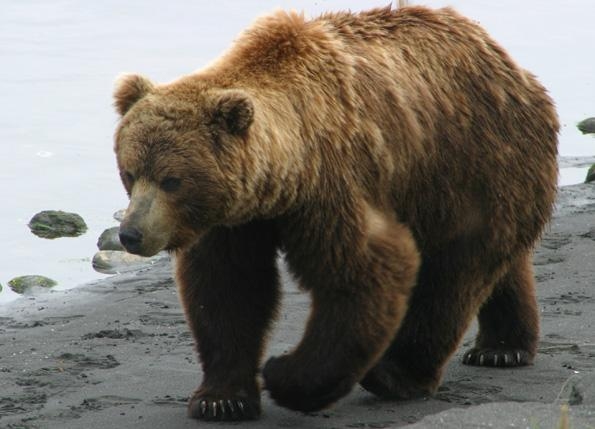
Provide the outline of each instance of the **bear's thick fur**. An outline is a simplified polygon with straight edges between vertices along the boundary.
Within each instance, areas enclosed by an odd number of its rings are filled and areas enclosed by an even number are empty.
[[[520,68],[479,26],[448,8],[435,10],[415,6],[391,11],[390,7],[358,13],[332,13],[308,21],[300,14],[280,12],[260,19],[240,37],[226,54],[205,69],[165,85],[155,85],[139,75],[122,77],[115,92],[115,105],[122,118],[116,134],[115,150],[122,179],[131,199],[120,233],[123,244],[132,252],[148,256],[164,249],[175,251],[180,297],[200,355],[205,377],[190,401],[189,414],[195,418],[228,420],[258,417],[260,410],[259,372],[265,340],[279,302],[278,249],[284,251],[291,270],[312,299],[311,314],[301,343],[289,354],[270,359],[262,370],[265,387],[277,403],[296,410],[319,410],[347,394],[357,382],[380,397],[400,399],[435,393],[444,367],[473,318],[478,316],[480,329],[475,346],[464,355],[464,364],[513,367],[532,363],[536,349],[538,318],[531,267],[532,249],[551,213],[557,184],[557,117],[551,100],[533,75]]]

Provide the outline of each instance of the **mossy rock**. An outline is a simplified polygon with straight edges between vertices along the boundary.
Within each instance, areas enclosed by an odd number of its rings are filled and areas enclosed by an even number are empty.
[[[593,164],[588,170],[585,180],[585,183],[589,183],[595,181],[595,164]]]
[[[577,124],[578,129],[584,134],[595,134],[595,117],[591,117],[582,121]]]
[[[79,236],[87,231],[87,225],[79,214],[60,211],[49,210],[40,212],[33,217],[28,224],[33,234],[43,238],[47,238],[52,239],[60,237],[74,237]]]
[[[16,293],[23,294],[29,291],[34,288],[40,288],[49,289],[57,285],[57,282],[49,278],[43,276],[35,275],[27,275],[14,278],[8,282],[8,286]]]

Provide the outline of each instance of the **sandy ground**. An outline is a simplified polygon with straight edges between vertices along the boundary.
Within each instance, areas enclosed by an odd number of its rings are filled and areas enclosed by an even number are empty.
[[[165,262],[141,271],[117,276],[72,290],[24,298],[0,308],[0,428],[181,428],[237,426],[259,428],[387,428],[408,426],[418,428],[506,427],[555,428],[563,414],[560,404],[570,402],[569,418],[572,428],[595,427],[595,208],[595,185],[578,185],[561,189],[556,215],[535,255],[535,268],[542,319],[542,334],[536,365],[520,369],[495,369],[468,367],[461,364],[462,351],[472,343],[475,327],[471,329],[448,367],[443,384],[436,397],[404,402],[382,402],[358,388],[328,411],[306,414],[291,412],[274,405],[265,393],[261,421],[237,424],[201,423],[186,418],[186,400],[201,378],[191,338],[178,302],[169,264]],[[267,353],[274,355],[288,350],[299,340],[309,305],[308,296],[298,291],[291,279],[285,276],[284,306]]]

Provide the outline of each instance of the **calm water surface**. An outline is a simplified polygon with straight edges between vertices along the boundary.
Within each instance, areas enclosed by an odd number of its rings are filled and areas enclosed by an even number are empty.
[[[112,148],[112,136],[117,120],[110,103],[114,77],[123,72],[141,72],[157,81],[168,81],[199,68],[218,56],[255,17],[279,7],[303,10],[310,16],[332,8],[359,10],[386,4],[386,1],[342,0],[323,1],[221,0],[215,2],[193,1],[108,1],[96,2],[45,0],[3,1],[0,10],[0,194],[3,203],[0,212],[0,235],[3,247],[0,263],[0,283],[5,286],[0,301],[8,301],[15,296],[6,286],[7,281],[18,275],[41,274],[56,279],[60,288],[68,288],[103,276],[91,270],[90,262],[98,235],[106,228],[116,225],[111,213],[126,206],[126,198],[118,179]],[[590,0],[570,0],[566,2],[535,0],[516,1],[436,0],[414,3],[435,6],[451,5],[479,22],[525,67],[533,71],[549,89],[557,104],[563,125],[560,150],[563,155],[595,155],[595,140],[580,134],[575,127],[575,123],[588,116],[595,116],[594,58],[591,53],[595,37],[595,4]],[[26,225],[33,214],[46,209],[58,209],[80,213],[89,224],[89,231],[82,237],[45,240],[32,236]],[[583,175],[569,169],[565,182],[581,181]]]

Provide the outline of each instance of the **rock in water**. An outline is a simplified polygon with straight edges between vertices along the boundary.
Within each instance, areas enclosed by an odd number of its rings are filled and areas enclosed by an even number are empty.
[[[585,119],[577,124],[578,129],[584,134],[591,134],[595,133],[595,117],[592,117]]]
[[[77,214],[60,211],[49,210],[40,212],[33,217],[28,224],[33,234],[43,238],[47,238],[52,239],[60,237],[75,237],[81,235],[87,231],[87,226],[81,216]]]
[[[119,238],[119,227],[114,227],[105,230],[100,236],[97,243],[98,249],[101,250],[124,251],[125,249],[121,244]]]
[[[121,222],[124,218],[126,213],[126,209],[122,209],[117,211],[113,214],[114,219],[119,222]]]
[[[585,183],[589,183],[595,181],[595,164],[593,164],[588,170],[585,180]]]
[[[43,276],[35,275],[27,275],[14,278],[8,282],[8,286],[15,292],[19,294],[23,294],[31,291],[35,288],[40,288],[49,289],[55,286],[57,282],[49,278]]]
[[[161,252],[154,256],[150,257],[144,257],[121,251],[101,250],[94,255],[92,262],[93,268],[97,271],[106,274],[113,274],[136,270],[152,264],[161,259],[167,257],[167,252]]]

